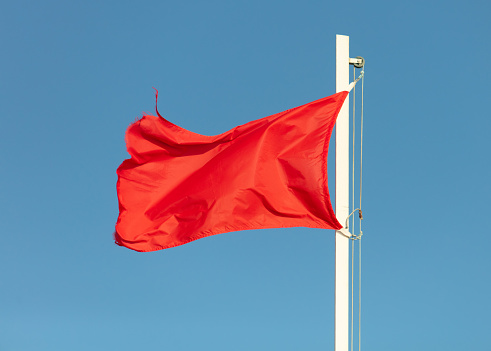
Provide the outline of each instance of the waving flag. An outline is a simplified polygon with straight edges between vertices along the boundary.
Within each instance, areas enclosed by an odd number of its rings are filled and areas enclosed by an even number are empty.
[[[132,157],[123,162],[117,170],[118,177],[117,188],[120,211],[116,226],[115,239],[117,244],[138,251],[151,251],[178,246],[203,237],[234,231],[254,229],[292,227],[309,227],[331,229],[341,229],[341,225],[336,219],[330,200],[327,184],[327,157],[330,136],[338,114],[348,93],[344,91],[274,115],[246,123],[220,135],[207,136],[194,133],[173,124],[165,119],[157,112],[157,116],[145,115],[129,127],[126,133],[127,150]]]

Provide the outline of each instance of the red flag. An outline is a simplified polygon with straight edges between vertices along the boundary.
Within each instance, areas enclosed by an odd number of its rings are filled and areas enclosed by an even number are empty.
[[[288,227],[309,227],[331,229],[339,229],[343,226],[336,219],[330,200],[327,184],[327,157],[330,136],[338,114],[348,93],[344,91],[274,115],[253,121],[216,136],[207,136],[194,133],[173,124],[161,117],[157,110],[158,117],[146,115],[129,127],[126,133],[127,150],[132,157],[123,162],[117,170],[118,177],[117,188],[120,212],[116,226],[115,239],[117,244],[138,251],[151,251],[173,247],[211,235],[240,230]]]

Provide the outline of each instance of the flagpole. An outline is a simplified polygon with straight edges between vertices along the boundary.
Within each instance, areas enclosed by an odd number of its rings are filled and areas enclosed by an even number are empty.
[[[335,238],[335,334],[334,338],[335,346],[334,351],[348,351],[349,345],[349,241],[351,240],[339,231],[336,231]],[[336,154],[335,171],[335,210],[338,221],[344,226],[349,213],[349,103],[345,103],[341,109],[336,122],[335,143]],[[341,35],[336,35],[336,92],[347,90],[349,85],[349,36]]]

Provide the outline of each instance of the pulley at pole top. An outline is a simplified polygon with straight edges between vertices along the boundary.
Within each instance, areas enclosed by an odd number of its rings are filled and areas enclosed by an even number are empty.
[[[365,61],[364,57],[358,56],[355,58],[349,58],[349,63],[353,65],[357,68],[361,68],[364,67]]]

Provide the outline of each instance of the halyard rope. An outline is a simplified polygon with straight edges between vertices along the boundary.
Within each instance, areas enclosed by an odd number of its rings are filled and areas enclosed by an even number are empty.
[[[364,101],[364,71],[365,67],[363,66],[362,70],[363,74],[362,78],[361,95],[361,109],[360,140],[360,186],[359,197],[360,195],[359,204],[360,208],[362,207],[362,177],[363,155],[363,123]],[[359,223],[360,234],[359,237],[359,310],[359,319],[358,317],[359,325],[359,336],[358,341],[359,347],[359,351],[361,351],[361,310],[362,306],[361,299],[361,285],[362,267],[361,263],[362,255],[362,244],[361,240],[362,232],[362,222],[361,222],[363,218],[360,209]]]
[[[354,320],[353,316],[354,310],[354,249],[355,241],[359,240],[359,275],[359,280],[358,285],[359,289],[358,294],[359,299],[358,314],[358,349],[361,351],[361,268],[361,257],[362,253],[361,248],[361,238],[363,234],[361,224],[361,220],[363,219],[361,207],[362,201],[362,177],[363,155],[363,121],[364,99],[364,65],[359,77],[350,84],[350,90],[353,89],[353,98],[352,143],[352,206],[353,210],[346,220],[345,228],[349,229],[349,219],[357,210],[359,215],[359,234],[357,235],[352,234],[349,238],[352,240],[351,245],[351,330],[350,335],[351,343],[351,351],[353,351],[353,337],[354,331],[353,324]],[[360,133],[360,169],[359,192],[359,208],[354,209],[355,207],[355,158],[356,154],[355,150],[356,130],[355,110],[356,104],[356,84],[360,79],[362,80],[361,93],[361,110]],[[354,231],[355,225],[355,220],[353,216],[351,223],[352,230]],[[356,69],[354,66],[353,71],[353,77],[356,77]]]
[[[353,104],[352,110],[352,205],[351,209],[355,207],[355,144],[355,140],[356,132],[355,134],[356,126],[355,119],[356,97],[356,85],[353,88],[353,96],[352,100]],[[351,242],[351,330],[350,334],[351,342],[351,351],[353,351],[353,315],[354,307],[353,301],[354,295],[353,291],[354,287],[353,281],[354,277],[354,239]],[[353,77],[356,77],[356,69],[353,65]],[[352,227],[354,230],[354,216],[352,219]],[[352,214],[347,218],[349,219]]]

